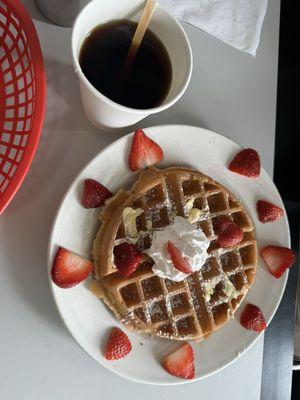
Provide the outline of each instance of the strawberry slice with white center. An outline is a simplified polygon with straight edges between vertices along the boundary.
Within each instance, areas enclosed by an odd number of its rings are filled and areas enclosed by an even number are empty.
[[[93,263],[61,247],[60,247],[57,252],[54,260],[51,272],[52,279],[54,283],[58,286],[62,288],[69,288],[74,286],[86,279],[93,269]]]
[[[178,248],[170,241],[168,241],[166,245],[167,252],[168,252],[171,258],[173,264],[175,268],[182,272],[186,274],[190,274],[194,272],[193,271],[187,259],[184,257],[182,255]]]
[[[164,357],[161,362],[164,369],[170,374],[177,377],[185,379],[193,379],[195,376],[194,353],[192,348],[189,343],[185,343],[180,347],[176,350],[170,354]]]
[[[125,356],[131,352],[132,348],[131,342],[125,332],[124,332],[120,329],[116,327],[117,328],[113,328],[108,339],[107,346],[106,344],[105,358],[110,361],[112,361],[124,358]]]
[[[151,139],[139,128],[135,133],[133,139],[131,150],[129,157],[129,167],[132,171],[136,171],[155,164],[161,161],[164,155],[163,151],[159,145]]]
[[[293,265],[295,261],[295,255],[291,249],[285,247],[275,246],[267,246],[260,251],[261,256],[263,259],[270,272],[274,277],[278,279],[283,275],[285,271]]]

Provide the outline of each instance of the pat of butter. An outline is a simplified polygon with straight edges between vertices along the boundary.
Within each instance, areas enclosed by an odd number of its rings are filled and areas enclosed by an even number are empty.
[[[188,216],[188,219],[192,224],[196,222],[199,218],[202,213],[198,208],[195,208],[193,207],[195,198],[193,196],[192,198],[186,201],[185,204],[185,210]]]
[[[207,303],[208,301],[209,303],[212,294],[214,293],[215,286],[213,285],[206,285],[204,289],[204,297]]]
[[[196,222],[199,218],[201,214],[201,211],[200,210],[196,208],[192,208],[189,212],[188,214],[188,218],[189,220],[192,224]]]
[[[195,200],[192,196],[192,198],[186,201],[185,205],[185,209],[188,214],[189,214],[189,213],[193,208],[194,200]]]
[[[150,231],[152,228],[152,221],[147,219],[146,221],[146,225],[147,231]]]
[[[230,299],[238,297],[238,293],[235,288],[235,287],[229,279],[227,277],[226,281],[225,286],[222,290],[225,295],[226,295],[227,299]]]
[[[122,213],[122,217],[125,228],[126,234],[130,237],[134,237],[137,235],[136,218],[141,215],[144,211],[144,210],[137,208],[139,209],[134,209],[130,207],[125,207]]]

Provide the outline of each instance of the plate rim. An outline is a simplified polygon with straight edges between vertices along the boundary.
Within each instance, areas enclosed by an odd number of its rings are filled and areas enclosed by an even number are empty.
[[[60,211],[63,204],[71,189],[80,175],[103,153],[118,143],[126,140],[135,133],[134,131],[122,136],[103,148],[91,159],[85,164],[71,181],[58,204],[57,208],[52,221],[47,248],[47,272],[50,291],[57,311],[67,330],[80,349],[96,363],[102,367],[121,377],[137,383],[145,384],[153,386],[170,386],[183,385],[197,382],[215,374],[226,368],[248,352],[261,337],[265,331],[259,333],[245,349],[237,354],[231,361],[214,370],[191,380],[180,380],[172,382],[154,382],[139,378],[132,377],[125,374],[112,366],[102,363],[86,350],[79,342],[73,334],[60,310],[54,291],[54,285],[51,279],[51,248],[53,244],[53,235]],[[199,126],[182,124],[165,124],[161,125],[148,126],[140,129],[146,130],[177,127],[184,129],[195,129],[205,132],[210,135],[220,137],[235,144],[241,149],[246,148],[228,137],[216,132]],[[273,180],[262,165],[260,170],[264,171],[267,176],[271,181],[275,190],[281,201],[281,206],[284,211],[284,218],[287,231],[287,239],[288,247],[291,247],[291,240],[289,223],[285,206],[281,196]],[[268,328],[280,304],[285,291],[290,269],[287,269],[278,301],[267,322],[267,328]],[[258,258],[260,256],[258,249]]]

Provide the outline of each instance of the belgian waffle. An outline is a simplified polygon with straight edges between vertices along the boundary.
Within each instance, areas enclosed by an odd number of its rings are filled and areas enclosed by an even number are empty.
[[[132,329],[166,338],[180,340],[200,339],[207,336],[225,323],[231,318],[255,279],[257,260],[257,246],[252,222],[244,207],[226,188],[210,178],[197,171],[186,168],[173,167],[163,170],[150,168],[140,173],[139,178],[130,191],[119,191],[106,205],[100,214],[101,226],[94,243],[93,251],[96,280],[93,284],[93,288],[120,320]],[[200,227],[210,241],[207,260],[201,269],[178,283],[159,277],[152,272],[153,261],[146,254],[136,271],[128,278],[121,277],[114,264],[113,252],[114,246],[124,241],[134,241],[138,249],[142,252],[150,247],[153,231],[162,229],[173,222],[175,216],[188,218],[191,207],[201,210],[193,226]],[[219,248],[215,227],[220,217],[233,221],[244,231],[244,237],[241,243],[231,248]],[[144,211],[135,220],[137,233],[134,238],[127,235],[122,215],[125,206]]]

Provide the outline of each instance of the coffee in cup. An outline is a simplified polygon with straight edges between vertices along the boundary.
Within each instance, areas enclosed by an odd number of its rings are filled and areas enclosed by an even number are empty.
[[[129,70],[124,70],[125,61],[135,32],[137,27],[137,23],[129,20],[116,20],[99,25],[92,30],[85,39],[81,47],[79,57],[79,61],[82,71],[91,84],[100,92],[113,101],[124,106],[136,109],[149,109],[160,105],[166,97],[170,89],[172,78],[172,70],[171,61],[168,52],[161,40],[148,28],[131,66]]]

